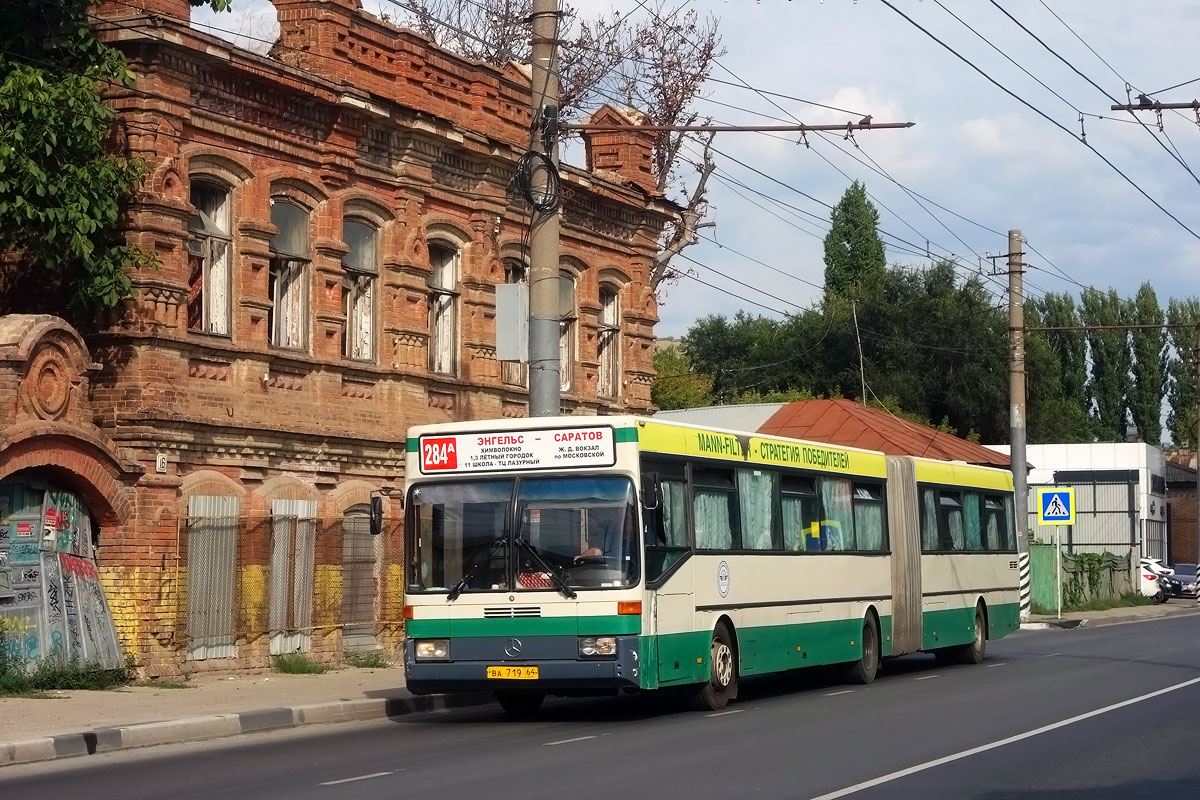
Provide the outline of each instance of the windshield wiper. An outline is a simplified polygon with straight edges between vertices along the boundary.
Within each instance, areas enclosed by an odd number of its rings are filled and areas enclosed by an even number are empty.
[[[487,550],[480,553],[472,562],[459,580],[451,587],[447,597],[447,601],[453,601],[465,590],[469,587],[470,582],[485,563],[489,561],[498,546],[506,543],[504,537],[492,541]]]
[[[539,551],[523,538],[518,536],[516,540],[519,546],[521,546],[531,555],[534,560],[550,577],[559,591],[570,599],[577,599],[577,594],[563,579],[560,574],[556,571],[544,560]]]

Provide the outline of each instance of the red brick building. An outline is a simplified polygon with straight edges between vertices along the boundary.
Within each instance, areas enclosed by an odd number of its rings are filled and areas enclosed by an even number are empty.
[[[100,37],[124,50],[138,79],[133,89],[112,91],[119,139],[151,172],[125,219],[127,240],[158,252],[162,268],[135,274],[136,296],[81,335],[52,317],[9,317],[0,346],[0,479],[41,481],[67,487],[89,501],[101,575],[122,644],[151,673],[265,667],[269,654],[300,649],[336,661],[346,647],[393,647],[400,634],[402,568],[398,502],[389,506],[390,532],[372,540],[361,516],[372,492],[402,485],[405,430],[413,424],[527,414],[527,377],[520,365],[496,361],[495,284],[524,280],[528,208],[509,185],[529,135],[530,81],[517,66],[501,71],[452,55],[359,9],[357,0],[275,0],[282,32],[269,58],[255,55],[189,27],[188,0],[105,0],[96,8]],[[564,168],[562,222],[564,409],[567,413],[648,412],[656,299],[647,281],[658,235],[674,210],[654,188],[648,135],[632,130],[585,137],[588,170]],[[603,121],[635,124],[635,116],[606,107]]]

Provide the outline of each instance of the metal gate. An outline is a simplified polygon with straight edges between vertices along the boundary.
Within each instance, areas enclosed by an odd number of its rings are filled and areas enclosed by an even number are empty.
[[[186,592],[187,600],[187,660],[198,660],[235,657],[234,628],[236,558],[239,501],[236,496],[192,496],[188,503]]]
[[[1064,480],[1057,474],[1054,484],[1029,486],[1029,503],[1030,515],[1028,528],[1043,542],[1053,543],[1059,535],[1064,551],[1069,553],[1108,552],[1121,556],[1131,553],[1142,555],[1138,505],[1138,480],[1136,471],[1131,471],[1127,479]],[[1075,503],[1075,524],[1067,526],[1056,532],[1053,527],[1038,525],[1038,489],[1069,487],[1074,489]]]
[[[378,538],[371,535],[367,505],[351,507],[342,519],[343,577],[342,616],[343,624],[343,648],[347,650],[376,648],[374,633],[376,587],[377,549]]]

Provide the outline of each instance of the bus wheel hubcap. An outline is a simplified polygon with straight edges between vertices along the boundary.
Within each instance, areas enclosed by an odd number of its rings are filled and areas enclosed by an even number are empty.
[[[728,687],[732,681],[733,666],[731,648],[719,640],[714,640],[712,646],[713,682],[720,687]]]

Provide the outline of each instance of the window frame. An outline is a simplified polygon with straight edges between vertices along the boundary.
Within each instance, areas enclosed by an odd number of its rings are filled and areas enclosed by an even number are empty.
[[[573,272],[560,268],[559,275],[559,301],[560,305],[559,328],[559,346],[560,392],[567,393],[572,392],[575,384],[575,365],[577,360],[578,340],[578,278]],[[563,310],[563,284],[570,284],[570,308]]]
[[[342,333],[342,354],[345,359],[366,363],[373,363],[377,360],[379,311],[378,291],[380,227],[368,218],[347,213],[343,218],[343,240],[349,249],[342,259],[343,274],[342,283],[342,309],[345,317]],[[348,263],[353,250],[346,234],[348,225],[360,226],[371,233],[370,244],[370,263]],[[355,319],[361,319],[354,299],[367,294],[367,311],[369,335],[363,336],[356,328]],[[365,342],[368,353],[356,352],[355,344]]]
[[[619,398],[621,393],[621,318],[620,287],[608,282],[600,284],[598,296],[600,310],[597,315],[598,328],[597,341],[598,379],[597,392],[598,396],[613,399]],[[606,297],[612,302],[606,303]]]
[[[528,363],[523,361],[502,361],[501,366],[501,379],[504,384],[528,389]],[[511,257],[504,259],[503,264],[506,285],[517,285],[528,284],[529,268],[525,262],[518,258]]]
[[[285,230],[279,226],[273,212],[271,221],[278,229],[270,244],[268,287],[270,306],[268,315],[269,327],[268,333],[270,347],[286,350],[307,352],[311,341],[312,309],[310,281],[311,247],[310,227],[313,211],[288,195],[272,195],[271,200],[272,211],[278,205],[290,206],[303,212],[304,223],[302,229],[305,253],[294,252],[283,249],[281,237],[285,237]],[[299,342],[290,342],[285,335],[285,322],[280,310],[286,305],[292,307],[301,321],[296,328]],[[298,294],[294,302],[284,303],[285,298],[291,296],[292,290]]]
[[[428,323],[429,337],[428,344],[429,354],[428,367],[431,373],[442,376],[455,377],[459,375],[459,343],[461,338],[460,301],[462,247],[449,239],[439,238],[429,240],[427,247],[429,259],[430,272],[427,282],[429,313]],[[448,341],[443,341],[439,334],[438,317],[441,303],[445,303],[444,312],[451,320],[445,325]],[[450,256],[445,261],[434,263],[434,249],[445,251]],[[446,271],[450,272],[450,280],[446,279]]]
[[[185,324],[189,332],[232,338],[233,318],[233,278],[234,250],[232,230],[232,216],[234,197],[233,188],[221,181],[206,175],[199,174],[190,177],[189,201],[194,211],[188,223],[189,238],[187,243],[188,275],[188,298],[185,310]],[[213,296],[223,293],[213,291],[213,273],[217,260],[215,246],[218,242],[224,247],[224,278],[222,311],[223,315],[223,330],[214,330],[214,307]],[[211,192],[212,196],[220,199],[218,211],[219,219],[203,211],[196,202],[196,192]],[[191,319],[193,292],[197,277],[193,275],[192,258],[199,259],[199,327],[193,326]]]

